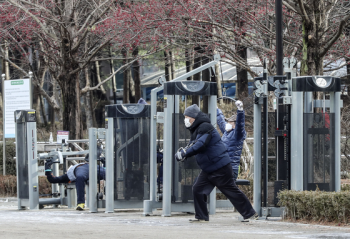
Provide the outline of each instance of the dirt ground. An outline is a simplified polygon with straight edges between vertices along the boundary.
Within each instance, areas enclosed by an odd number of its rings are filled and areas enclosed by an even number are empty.
[[[82,238],[86,239],[93,238],[160,238],[173,239],[198,238],[202,239],[209,238],[255,238],[270,238],[274,239],[287,238],[334,238],[339,239],[350,238],[350,227],[340,227],[304,224],[300,223],[284,222],[279,218],[275,218],[270,220],[259,220],[247,223],[243,223],[238,220],[239,214],[230,210],[218,210],[216,214],[211,217],[209,223],[193,224],[187,221],[195,216],[184,213],[175,213],[170,217],[161,217],[161,210],[155,211],[154,216],[143,217],[141,210],[116,210],[115,213],[106,214],[102,209],[97,213],[90,213],[87,211],[80,211],[64,208],[47,208],[35,211],[25,210],[17,211],[17,203],[16,199],[11,198],[9,199],[0,199],[0,238],[31,238],[49,238],[56,237],[68,239],[69,238]]]

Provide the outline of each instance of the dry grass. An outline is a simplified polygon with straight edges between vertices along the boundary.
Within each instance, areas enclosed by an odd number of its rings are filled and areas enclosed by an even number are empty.
[[[16,197],[17,195],[17,177],[13,175],[5,175],[7,176],[0,175],[0,197]],[[40,178],[39,176],[39,194],[47,194],[51,193],[51,183],[48,182],[45,176],[41,176]]]

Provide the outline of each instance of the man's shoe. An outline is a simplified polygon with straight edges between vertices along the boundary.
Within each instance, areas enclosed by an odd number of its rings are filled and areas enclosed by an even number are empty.
[[[76,208],[76,210],[82,211],[83,209],[84,211],[85,204],[83,203],[79,204],[78,204]]]
[[[250,217],[243,220],[242,222],[249,222],[251,220],[256,220],[260,217],[259,216],[256,212],[254,215]]]
[[[192,223],[205,223],[210,222],[208,220],[200,219],[190,219],[189,222]]]

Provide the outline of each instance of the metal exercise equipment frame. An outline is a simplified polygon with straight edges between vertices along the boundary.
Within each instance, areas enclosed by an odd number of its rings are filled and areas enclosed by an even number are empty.
[[[220,55],[214,55],[214,60],[183,75],[169,82],[165,82],[164,78],[160,79],[161,86],[156,88],[151,91],[151,132],[150,139],[151,143],[150,156],[150,200],[144,200],[144,210],[143,215],[150,215],[154,209],[162,207],[162,216],[171,216],[171,212],[194,212],[194,208],[193,203],[185,202],[175,202],[172,193],[172,189],[178,194],[178,190],[174,182],[178,179],[177,171],[179,167],[177,162],[175,162],[175,168],[173,168],[174,157],[173,146],[177,146],[179,142],[173,142],[174,137],[178,137],[177,133],[172,131],[174,124],[178,124],[174,118],[173,114],[179,114],[179,95],[205,95],[209,96],[209,112],[212,125],[216,125],[216,115],[217,91],[209,93],[207,89],[216,89],[216,83],[200,81],[187,81],[187,78],[204,70],[214,66],[220,62]],[[157,149],[157,123],[163,123],[164,127],[163,136],[164,141],[163,146],[163,181],[162,202],[157,201]],[[226,199],[221,205],[216,205],[216,188],[210,193],[210,203],[209,210],[210,214],[214,214],[216,206],[227,207],[233,207]],[[157,112],[157,93],[164,90],[164,112]],[[211,87],[214,83],[215,87]]]
[[[149,199],[149,178],[153,176],[149,172],[150,159],[149,148],[150,118],[151,106],[142,104],[119,104],[115,105],[109,105],[105,107],[106,133],[106,146],[105,150],[106,162],[106,213],[113,213],[114,209],[135,208],[143,208],[143,200]]]
[[[98,188],[98,181],[97,164],[100,156],[97,151],[97,147],[89,147],[89,181],[87,182],[88,186],[88,191],[86,192],[87,204],[90,212],[94,213],[98,212],[98,208],[105,208],[106,203],[104,199],[99,197]],[[106,133],[106,129],[102,128],[89,128],[89,144],[94,146],[105,141]],[[106,198],[108,193],[114,193],[109,191],[105,191]],[[99,166],[102,167],[102,165]]]
[[[274,76],[269,78],[267,72],[267,63],[265,59],[263,77],[255,77],[254,122],[254,208],[258,213],[260,217],[281,217],[284,209],[278,206],[277,192],[284,189],[301,190],[315,190],[317,186],[322,190],[331,191],[340,191],[340,109],[342,105],[340,98],[340,79],[327,76],[311,76],[295,77],[296,60],[285,58],[283,62],[285,75]],[[270,177],[268,155],[268,125],[275,137],[276,170],[273,199],[269,198],[268,187]],[[269,112],[267,103],[269,91],[275,91],[276,113]],[[317,100],[313,100],[313,92],[329,92],[330,100]],[[275,125],[272,129],[269,120],[269,115],[275,115]],[[330,112],[328,114],[326,108],[330,108]],[[318,109],[315,114],[314,108]]]
[[[32,210],[39,209],[39,192],[37,155],[36,144],[37,139],[36,134],[36,115],[35,110],[16,110],[14,113],[15,126],[16,148],[16,157],[17,189],[18,209],[24,209],[27,207]]]
[[[75,183],[63,184],[52,184],[52,198],[39,198],[38,171],[38,161],[48,159],[54,160],[52,167],[52,174],[55,176],[59,176],[59,164],[63,164],[63,172],[65,173],[67,169],[66,164],[69,160],[70,161],[76,164],[75,159],[82,159],[74,157],[68,158],[68,156],[83,155],[90,151],[81,149],[78,151],[69,151],[67,143],[86,142],[89,140],[69,140],[61,144],[61,149],[52,150],[48,153],[37,153],[36,113],[35,110],[18,110],[14,112],[15,121],[16,153],[17,187],[18,209],[20,210],[28,208],[32,210],[41,209],[43,205],[65,205],[69,208],[74,208],[76,205],[76,196]]]

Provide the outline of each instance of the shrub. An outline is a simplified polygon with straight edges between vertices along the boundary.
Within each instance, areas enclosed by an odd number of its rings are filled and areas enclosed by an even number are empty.
[[[16,197],[17,195],[17,177],[13,175],[5,175],[7,176],[0,175],[0,196],[3,197]],[[40,178],[39,176],[39,194],[48,194],[52,192],[51,189],[51,183],[48,182],[45,176],[41,176]]]
[[[16,155],[16,148],[14,142],[14,140],[11,140],[7,139],[6,142],[6,174],[9,175],[16,175],[16,162],[14,159],[14,158]],[[0,171],[2,175],[3,169],[3,146],[1,143],[0,148]]]
[[[340,192],[326,192],[318,190],[314,191],[301,191],[285,190],[280,192],[278,196],[279,200],[279,205],[285,207],[285,216],[294,220],[300,219],[312,221],[323,221],[343,223],[348,223],[350,216],[350,192],[345,190]],[[350,187],[347,186],[345,187],[348,191]]]

